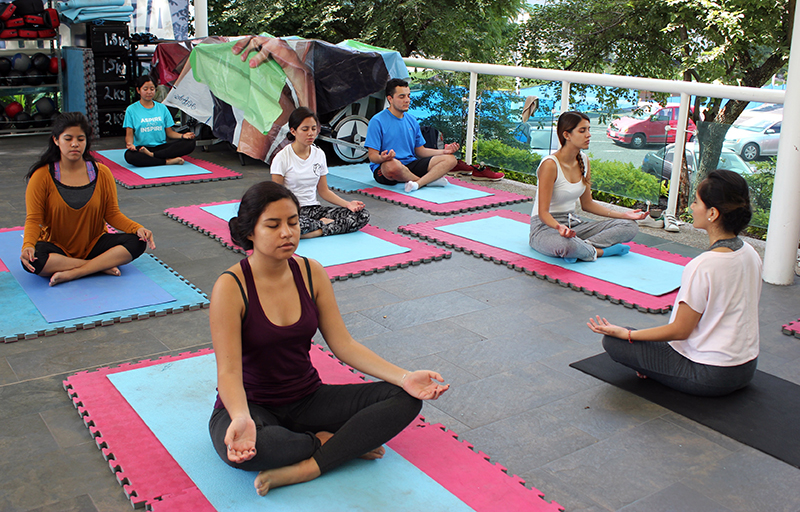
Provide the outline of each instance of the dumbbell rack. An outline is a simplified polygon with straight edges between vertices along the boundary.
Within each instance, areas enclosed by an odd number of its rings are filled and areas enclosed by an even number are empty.
[[[23,53],[31,56],[39,52],[58,57],[60,62],[61,56],[60,36],[58,35],[53,39],[18,39],[2,40],[7,48],[0,49],[0,56],[10,58],[17,53]],[[41,93],[56,93],[54,101],[59,111],[63,94],[63,83],[64,79],[62,67],[58,67],[57,82],[53,84],[10,86],[0,86],[0,98],[10,96],[22,95],[31,96]],[[35,127],[24,129],[13,127],[13,122],[4,122],[0,119],[0,137],[40,134],[47,134],[51,131],[49,127]]]

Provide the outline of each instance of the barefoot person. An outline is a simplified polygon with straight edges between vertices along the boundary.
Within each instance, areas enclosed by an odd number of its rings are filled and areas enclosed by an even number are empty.
[[[446,186],[448,182],[445,177],[450,171],[465,168],[470,170],[473,180],[498,181],[505,177],[503,173],[495,172],[485,168],[473,168],[456,159],[454,155],[459,149],[459,143],[448,144],[442,149],[427,148],[418,121],[408,112],[410,105],[410,85],[402,79],[390,79],[384,89],[389,107],[370,118],[364,146],[368,148],[368,156],[374,179],[380,184],[392,186],[403,182],[407,194],[425,186]]]
[[[369,213],[361,200],[346,201],[330,190],[327,183],[327,165],[324,152],[313,144],[318,134],[319,121],[317,115],[307,107],[300,107],[292,112],[288,121],[290,132],[288,136],[292,143],[281,150],[275,157],[270,166],[272,181],[284,185],[295,194],[300,203],[300,238],[309,238],[348,233],[360,230],[369,222]],[[321,206],[317,195],[335,206],[331,207]]]
[[[635,370],[642,377],[649,377],[667,386],[689,394],[704,396],[718,396],[728,394],[747,385],[754,376],[759,352],[759,330],[758,305],[761,289],[761,261],[756,251],[736,235],[749,224],[751,213],[748,187],[744,178],[732,171],[718,170],[712,172],[698,187],[692,210],[694,227],[708,231],[709,249],[686,265],[669,324],[639,331],[612,325],[604,318],[589,319],[588,326],[592,331],[604,335],[603,346],[612,359]]]
[[[561,113],[557,125],[557,132],[561,147],[555,153],[544,158],[537,169],[538,185],[532,213],[529,243],[534,250],[548,256],[559,257],[570,263],[578,261],[594,261],[599,257],[626,254],[630,247],[620,244],[631,241],[639,231],[635,221],[644,218],[647,214],[638,210],[631,212],[620,212],[609,209],[593,200],[590,184],[590,167],[588,157],[581,151],[588,149],[590,138],[590,120],[585,114],[575,111]],[[609,218],[609,220],[590,222],[580,219],[576,214],[575,207],[578,200],[585,212]]]
[[[99,272],[120,276],[119,266],[128,263],[142,254],[148,244],[155,250],[155,245],[151,231],[127,218],[118,208],[115,179],[107,167],[94,161],[90,152],[90,126],[82,113],[65,113],[56,118],[46,150],[25,176],[28,183],[26,191],[26,217],[21,258],[22,266],[30,272],[50,278],[50,286]],[[123,233],[111,234],[106,231],[106,222]]]
[[[140,97],[139,101],[135,102],[126,109],[123,126],[126,130],[125,140],[127,150],[123,156],[130,165],[141,167],[180,164],[184,163],[183,157],[195,150],[194,132],[180,133],[173,130],[174,121],[167,107],[153,99],[156,91],[155,79],[146,75],[137,79],[136,90]]]
[[[407,371],[386,361],[351,338],[340,314],[329,278],[319,262],[293,256],[300,236],[299,204],[295,196],[283,186],[273,182],[262,182],[250,188],[242,199],[237,216],[229,222],[232,240],[253,253],[219,276],[212,293],[210,315],[211,334],[217,362],[218,396],[209,424],[212,442],[221,459],[232,467],[259,472],[253,485],[261,496],[276,487],[309,481],[356,457],[381,458],[384,452],[382,445],[396,435],[418,415],[423,399],[436,399],[449,388],[438,373],[430,371]],[[318,328],[333,352],[342,362],[383,381],[352,385],[324,385],[310,359],[311,340]]]

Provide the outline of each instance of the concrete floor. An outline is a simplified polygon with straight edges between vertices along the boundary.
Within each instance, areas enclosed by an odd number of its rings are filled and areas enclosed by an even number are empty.
[[[586,328],[583,320],[596,313],[622,324],[645,328],[667,322],[667,315],[645,314],[567,289],[455,251],[451,259],[334,283],[340,309],[353,336],[392,362],[408,367],[438,369],[453,386],[439,401],[426,404],[422,413],[431,423],[441,423],[570,511],[800,511],[800,470],[648,402],[568,367],[569,363],[601,352],[599,338]],[[62,380],[78,371],[210,347],[208,311],[198,311],[0,345],[0,511],[127,511],[131,507],[62,388]],[[240,198],[246,188],[269,175],[265,164],[251,161],[242,168],[235,154],[221,145],[196,155],[244,173],[242,180],[118,191],[121,210],[154,231],[158,247],[154,254],[208,294],[218,274],[241,258],[215,241],[162,215],[165,208]],[[759,369],[800,384],[800,340],[780,334],[780,325],[797,318],[800,295],[799,278],[792,287],[764,286],[761,302],[762,351]],[[22,225],[25,215],[23,175],[44,146],[44,137],[0,139],[0,228]],[[394,232],[399,225],[431,220],[434,216],[360,196],[372,213],[372,224]],[[641,233],[637,241],[692,257],[700,251],[655,232]],[[97,149],[123,147],[122,139],[104,139],[95,144]],[[512,207],[527,213],[531,203]]]

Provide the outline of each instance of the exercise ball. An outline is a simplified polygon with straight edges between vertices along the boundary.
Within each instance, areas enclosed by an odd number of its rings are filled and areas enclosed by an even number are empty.
[[[13,56],[11,60],[13,69],[20,72],[26,72],[31,66],[31,61],[30,57],[26,54],[22,53],[18,53]]]
[[[34,103],[34,108],[35,106],[37,112],[47,117],[52,116],[55,111],[55,106],[54,102],[51,98],[47,97],[42,97]]]
[[[8,74],[11,70],[12,69],[12,65],[11,60],[5,57],[0,57],[0,76],[4,76]]]
[[[23,111],[22,105],[18,102],[14,101],[7,105],[5,109],[5,115],[12,118],[19,113]]]
[[[35,69],[29,69],[25,74],[25,81],[26,85],[34,86],[41,85],[44,81],[45,76],[39,71]]]
[[[60,65],[63,69],[66,65],[64,60],[54,56],[52,56],[49,61],[48,71],[52,74],[58,74]]]
[[[32,116],[32,126],[36,128],[42,128],[48,126],[49,122],[49,117],[45,116],[40,113],[37,113]]]
[[[33,68],[42,72],[48,71],[50,62],[50,58],[43,53],[36,53],[32,58],[32,62]]]
[[[32,117],[28,114],[24,112],[21,112],[13,117],[14,125],[19,129],[27,129],[31,127],[32,123]]]
[[[9,72],[6,78],[6,83],[11,86],[20,86],[24,84],[24,76],[21,72],[14,70]]]

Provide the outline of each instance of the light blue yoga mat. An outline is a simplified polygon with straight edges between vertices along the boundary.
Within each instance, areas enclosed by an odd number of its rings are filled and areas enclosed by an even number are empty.
[[[352,233],[301,240],[297,250],[297,254],[316,260],[325,267],[338,265],[410,252],[410,248],[397,245],[361,231]],[[231,218],[238,215],[239,202],[200,207],[201,209],[227,222]]]
[[[136,266],[128,264],[120,267],[121,276],[98,274],[50,287],[48,279],[25,271],[19,261],[20,248],[22,244],[22,231],[0,232],[0,257],[16,280],[47,322],[52,323],[111,312],[154,305],[174,301],[174,297],[139,270]]]
[[[561,258],[549,257],[535,251],[528,245],[530,226],[526,223],[496,216],[438,227],[436,229],[554,265],[585,275],[655,296],[671,292],[680,286],[683,266],[631,252],[625,255],[600,258],[593,262],[578,262],[571,264],[567,263]]]
[[[115,150],[106,150],[98,151],[99,154],[126,169],[138,175],[144,179],[150,179],[174,177],[186,176],[202,174],[210,174],[212,172],[187,161],[182,165],[170,165],[147,167],[138,167],[128,164],[124,157],[125,149],[117,149]]]
[[[394,192],[411,197],[437,204],[442,204],[480,198],[493,195],[492,193],[459,186],[455,181],[444,187],[424,187],[410,193],[405,192],[403,182],[393,186],[382,185],[375,181],[368,164],[358,164],[354,165],[330,167],[327,177],[328,185],[333,188],[348,191],[352,191],[375,187]]]
[[[257,496],[253,483],[257,473],[234,469],[222,462],[213,447],[208,433],[208,422],[215,400],[216,372],[214,354],[208,354],[153,366],[111,374],[108,378],[214,507],[219,511],[243,512],[250,511],[290,512],[305,511],[348,512],[361,511],[403,512],[425,510],[463,512],[473,510],[387,446],[385,458],[377,461],[354,460],[310,482],[271,490],[266,497]]]

